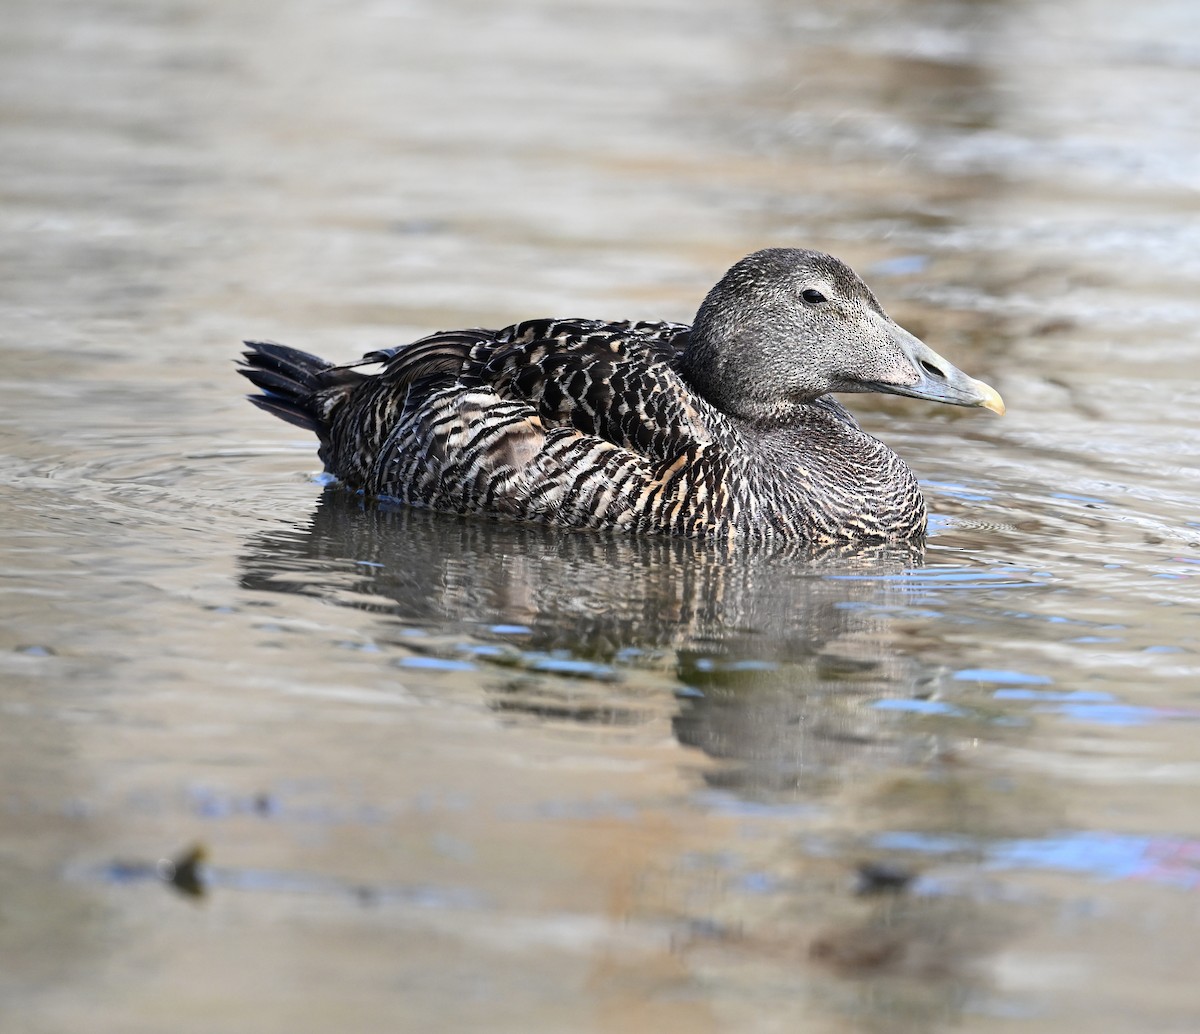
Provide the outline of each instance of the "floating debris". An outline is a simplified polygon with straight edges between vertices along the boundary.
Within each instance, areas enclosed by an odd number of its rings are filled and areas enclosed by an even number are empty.
[[[885,893],[898,893],[904,891],[915,878],[916,874],[909,868],[898,863],[886,861],[871,861],[862,863],[857,868],[854,893],[860,896],[864,896]]]
[[[205,865],[208,855],[206,847],[198,842],[171,859],[161,859],[156,866],[156,872],[160,879],[173,887],[182,894],[197,898],[205,896],[207,889],[205,874]]]

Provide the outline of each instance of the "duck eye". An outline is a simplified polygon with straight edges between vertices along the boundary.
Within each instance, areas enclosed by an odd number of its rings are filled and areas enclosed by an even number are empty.
[[[807,289],[801,292],[801,297],[804,302],[814,305],[818,305],[827,301],[826,296],[820,291],[813,289]]]

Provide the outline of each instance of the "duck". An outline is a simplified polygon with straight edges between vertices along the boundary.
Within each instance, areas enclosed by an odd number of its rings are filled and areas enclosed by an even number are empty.
[[[963,372],[889,317],[869,287],[846,263],[826,253],[800,248],[766,248],[740,259],[706,294],[691,325],[657,320],[531,319],[502,328],[441,331],[340,365],[272,341],[246,341],[238,371],[261,391],[248,400],[273,415],[316,434],[326,473],[366,497],[444,512],[578,528],[738,542],[842,543],[923,540],[927,530],[927,508],[914,474],[884,442],[863,430],[834,394],[878,392],[1004,413],[999,392]]]

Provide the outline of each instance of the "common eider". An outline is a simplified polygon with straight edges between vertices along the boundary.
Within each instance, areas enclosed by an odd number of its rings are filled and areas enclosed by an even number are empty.
[[[926,506],[909,467],[882,442],[861,430],[832,392],[882,392],[1004,412],[997,391],[965,374],[890,319],[866,284],[842,261],[817,251],[767,248],[737,262],[705,297],[693,324],[537,318],[500,329],[447,330],[340,366],[276,343],[249,341],[239,372],[265,393],[249,400],[279,417],[316,433],[326,471],[366,495],[457,514],[486,514],[554,525],[762,543],[785,539],[817,543],[919,539],[926,530]]]

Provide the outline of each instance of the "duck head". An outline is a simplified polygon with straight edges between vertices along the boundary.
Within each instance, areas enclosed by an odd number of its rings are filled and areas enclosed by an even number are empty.
[[[784,424],[804,405],[829,392],[884,392],[961,406],[983,407],[1002,415],[1005,404],[994,388],[965,374],[890,318],[865,283],[846,264],[828,254],[800,249],[765,249],[738,261],[707,295],[698,312],[688,345],[680,360],[681,371],[696,390],[721,410],[755,423]]]

